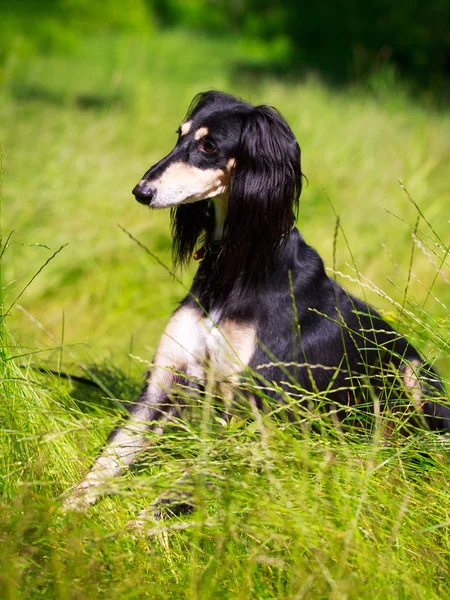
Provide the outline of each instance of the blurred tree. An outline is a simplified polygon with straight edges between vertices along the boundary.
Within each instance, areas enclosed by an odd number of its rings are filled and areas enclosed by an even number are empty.
[[[388,62],[395,66],[401,73],[427,86],[432,85],[436,80],[449,74],[450,64],[450,2],[446,0],[434,0],[428,3],[418,0],[379,0],[369,3],[364,3],[357,0],[336,0],[332,2],[318,2],[287,0],[283,3],[288,17],[285,22],[287,34],[300,54],[302,61],[336,79],[343,79],[364,75]]]
[[[131,0],[125,2],[110,0],[95,2],[88,0],[0,0],[0,67],[9,51],[24,53],[34,48],[42,51],[67,48],[82,34],[108,30],[129,30],[147,33],[152,31],[154,19],[162,27],[181,26],[212,35],[233,35],[239,38],[248,51],[249,62],[255,61],[258,66],[274,67],[297,73],[314,70],[333,82],[365,77],[387,67],[398,72],[412,82],[428,88],[448,85],[450,70],[450,0],[395,0],[374,0],[367,2],[352,0]]]
[[[148,0],[161,25],[182,25],[209,33],[222,33],[226,31],[267,43],[273,48],[284,48],[284,56],[276,55],[277,63],[283,58],[284,66],[294,71],[313,70],[320,72],[329,80],[337,82],[366,76],[389,64],[403,75],[422,86],[431,87],[447,83],[450,72],[450,0],[434,0],[427,2],[420,0],[375,0],[369,3],[356,0],[253,0]],[[278,38],[282,44],[273,44]]]
[[[153,24],[152,14],[145,0],[131,0],[121,3],[116,0],[104,0],[97,2],[90,0],[0,0],[0,67],[6,60],[8,54],[23,55],[36,50],[42,52],[55,51],[67,51],[79,40],[82,35],[111,30],[148,32],[152,30]]]

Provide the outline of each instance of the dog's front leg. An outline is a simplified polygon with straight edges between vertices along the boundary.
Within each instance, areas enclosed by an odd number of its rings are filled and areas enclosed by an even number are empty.
[[[170,394],[176,386],[180,378],[180,372],[190,376],[201,377],[201,366],[205,355],[203,330],[200,324],[201,316],[197,310],[187,307],[182,307],[174,313],[161,339],[155,358],[155,363],[143,392],[133,407],[126,425],[111,433],[105,448],[88,473],[64,504],[67,509],[80,510],[95,502],[97,498],[111,490],[110,485],[111,479],[121,474],[126,467],[133,463],[139,453],[145,446],[145,432],[151,430],[162,433],[163,424],[173,416],[177,408],[170,398]]]
[[[145,431],[152,429],[162,434],[163,423],[173,414],[174,406],[168,406],[166,402],[158,403],[156,394],[152,394],[151,382],[149,382],[141,396],[133,408],[126,424],[116,430],[109,436],[106,446],[91,468],[86,476],[77,486],[69,498],[65,501],[64,506],[68,509],[81,510],[94,503],[102,495],[111,491],[110,481],[115,477],[120,475],[126,467],[133,463],[139,453],[145,446]]]

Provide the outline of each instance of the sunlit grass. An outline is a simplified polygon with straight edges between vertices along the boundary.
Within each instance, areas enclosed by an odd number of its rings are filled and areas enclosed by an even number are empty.
[[[383,446],[377,434],[340,433],[325,416],[303,414],[301,427],[266,414],[257,419],[247,407],[224,428],[211,414],[206,423],[201,401],[191,420],[175,422],[161,439],[153,435],[151,450],[133,470],[114,483],[115,494],[103,499],[85,515],[60,514],[60,498],[86,471],[110,430],[123,416],[120,402],[134,399],[165,322],[188,287],[192,271],[183,274],[182,286],[116,226],[121,224],[170,266],[170,241],[167,212],[146,212],[129,193],[144,171],[175,144],[175,132],[194,93],[214,86],[279,108],[291,123],[303,149],[303,163],[309,182],[302,197],[299,225],[307,241],[319,251],[347,288],[380,308],[449,378],[449,358],[448,163],[450,122],[447,114],[426,112],[396,89],[375,94],[357,90],[335,90],[313,80],[293,82],[235,76],[239,49],[228,41],[199,40],[180,34],[155,35],[151,42],[129,38],[91,40],[70,57],[35,57],[25,64],[11,58],[0,104],[0,139],[3,146],[3,238],[14,229],[3,259],[4,310],[12,304],[36,272],[60,246],[69,244],[48,264],[15,304],[2,331],[0,430],[0,512],[0,598],[418,598],[450,598],[448,579],[450,507],[448,488],[450,471],[444,443],[427,432],[393,440],[391,446]],[[198,508],[192,516],[149,524],[154,530],[150,540],[126,528],[127,522],[159,495],[181,487],[190,489]],[[43,373],[43,365],[97,382],[97,387]],[[341,217],[334,257],[335,212]],[[398,183],[401,178],[411,198]]]
[[[212,87],[223,88],[257,102],[273,103],[288,117],[303,149],[303,167],[309,181],[302,197],[299,225],[303,234],[331,267],[335,217],[330,202],[339,216],[359,270],[402,304],[411,254],[414,246],[413,276],[409,283],[409,298],[422,305],[433,282],[433,292],[447,308],[450,303],[448,275],[435,275],[442,253],[413,243],[412,234],[418,214],[397,182],[400,178],[443,240],[448,233],[448,203],[447,166],[450,126],[448,116],[424,111],[395,91],[378,97],[363,92],[331,90],[313,81],[295,84],[260,78],[257,82],[233,77],[234,47],[174,35],[156,38],[147,46],[141,39],[93,40],[71,57],[39,57],[25,64],[17,63],[2,93],[0,129],[4,152],[4,231],[15,230],[6,266],[6,281],[16,280],[6,292],[13,296],[54,249],[65,243],[70,244],[28,291],[20,303],[58,339],[61,334],[63,310],[65,315],[65,341],[69,344],[87,341],[94,352],[127,353],[132,341],[136,354],[151,355],[167,317],[184,291],[157,265],[152,263],[117,227],[119,223],[144,241],[164,261],[170,265],[170,242],[167,212],[150,212],[136,203],[130,191],[148,167],[170,150],[175,141],[175,132],[194,93]],[[21,344],[53,344],[23,316],[15,314],[15,330]],[[345,242],[340,235],[337,248],[337,269],[354,276]],[[425,311],[439,317],[449,313],[430,296]],[[99,97],[100,106],[87,107],[78,102],[85,97]],[[421,219],[422,238],[428,246],[430,230]],[[388,308],[382,299],[370,294],[369,299],[382,308]],[[347,283],[359,296],[364,292],[358,284]],[[39,242],[52,250],[25,245]]]

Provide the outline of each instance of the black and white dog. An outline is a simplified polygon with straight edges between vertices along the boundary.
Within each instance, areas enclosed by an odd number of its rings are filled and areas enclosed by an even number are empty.
[[[200,242],[202,246],[194,255],[201,261],[190,291],[173,314],[162,337],[143,392],[132,409],[126,425],[112,433],[105,449],[66,504],[77,509],[94,502],[104,491],[104,483],[133,462],[144,444],[145,430],[158,430],[178,412],[177,391],[181,386],[199,390],[213,377],[215,389],[226,405],[233,403],[234,391],[244,373],[255,372],[265,384],[265,393],[282,401],[294,382],[305,393],[302,401],[307,407],[313,398],[326,399],[330,406],[340,406],[338,417],[345,418],[346,408],[378,398],[382,407],[390,405],[396,397],[410,397],[412,410],[432,430],[450,429],[450,409],[434,401],[445,393],[437,375],[424,365],[420,354],[371,307],[355,298],[327,276],[320,256],[307,245],[294,225],[302,183],[299,145],[284,118],[269,106],[254,106],[221,92],[209,91],[195,98],[178,133],[178,140],[171,153],[147,171],[133,191],[137,201],[152,208],[171,208],[174,263],[180,265],[189,261]],[[259,395],[249,393],[250,400],[257,408]]]

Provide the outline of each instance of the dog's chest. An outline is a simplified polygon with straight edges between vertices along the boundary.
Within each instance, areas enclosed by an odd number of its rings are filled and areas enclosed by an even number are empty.
[[[224,352],[224,346],[226,343],[225,335],[223,329],[223,323],[220,322],[222,316],[221,311],[216,310],[212,310],[209,315],[201,320],[200,324],[206,356],[212,358]]]
[[[204,380],[208,379],[208,374],[213,373],[214,377],[223,378],[243,370],[248,364],[254,353],[256,342],[256,332],[253,324],[238,322],[232,319],[224,319],[222,314],[218,311],[212,310],[207,316],[192,307],[185,307],[176,312],[165,331],[157,356],[157,362],[179,368],[185,368],[188,374]]]
[[[206,370],[213,368],[215,370],[222,365],[233,352],[229,338],[230,322],[221,320],[221,313],[218,311],[213,311],[207,316],[202,316],[195,325],[195,329],[190,333],[196,341],[196,351],[192,357],[197,369],[201,368],[204,372],[203,379],[207,378]]]

